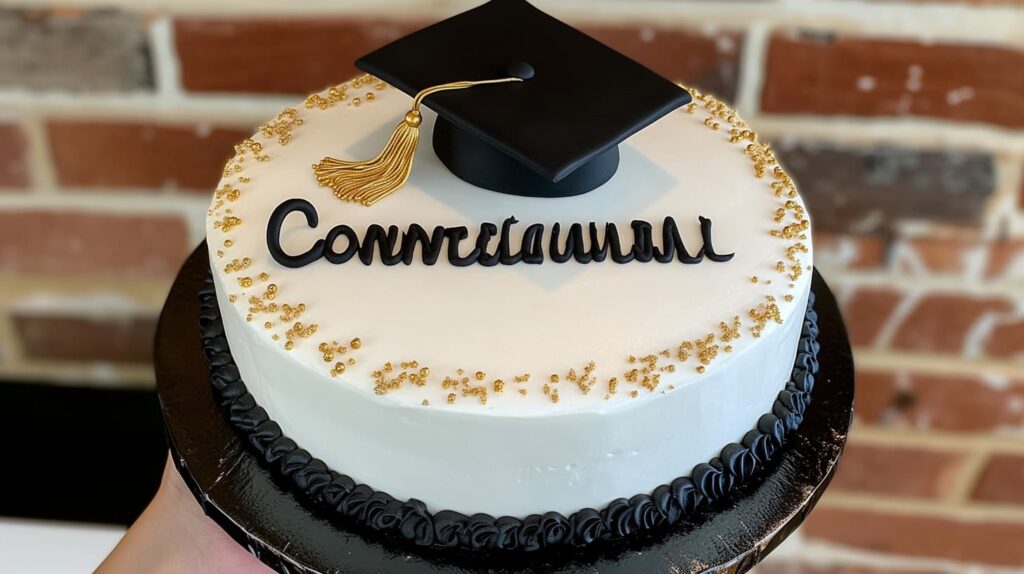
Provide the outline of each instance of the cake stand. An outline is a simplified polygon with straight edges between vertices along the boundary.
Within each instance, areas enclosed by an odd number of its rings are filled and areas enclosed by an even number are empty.
[[[217,405],[200,343],[198,293],[210,266],[205,242],[190,255],[172,287],[160,319],[156,343],[156,378],[172,459],[203,511],[257,558],[279,573],[413,574],[428,573],[652,573],[744,572],[761,560],[801,524],[831,480],[846,441],[853,409],[854,375],[849,342],[834,297],[816,270],[812,282],[820,328],[820,371],[804,421],[756,478],[735,489],[725,503],[656,533],[642,533],[621,543],[520,554],[467,552],[413,547],[368,533],[354,531],[313,512],[299,497],[284,489],[241,440]]]

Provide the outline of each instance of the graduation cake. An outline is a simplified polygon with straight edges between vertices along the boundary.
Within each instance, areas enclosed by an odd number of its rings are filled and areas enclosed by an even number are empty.
[[[673,83],[520,0],[495,0],[386,45],[356,62],[367,74],[314,94],[278,115],[237,146],[214,195],[206,223],[212,282],[202,291],[204,348],[227,415],[256,451],[297,494],[354,527],[384,532],[418,545],[529,551],[560,545],[591,545],[666,526],[709,508],[759,471],[802,420],[817,370],[817,330],[810,291],[812,251],[808,216],[797,190],[766,144],[725,102]]]

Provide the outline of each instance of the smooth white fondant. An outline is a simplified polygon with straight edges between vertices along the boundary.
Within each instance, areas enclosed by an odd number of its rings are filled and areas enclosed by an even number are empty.
[[[425,109],[423,134],[409,183],[371,209],[337,200],[328,189],[318,187],[310,166],[325,155],[358,160],[376,155],[412,100],[392,88],[359,107],[341,105],[327,110],[297,108],[303,121],[286,147],[257,135],[271,161],[247,160],[244,171],[223,179],[241,190],[240,199],[216,209],[208,220],[209,247],[228,339],[246,386],[286,434],[332,468],[401,499],[418,498],[431,509],[518,515],[555,510],[566,514],[655,488],[713,458],[726,443],[739,440],[771,406],[791,370],[811,273],[792,281],[774,269],[792,243],[769,235],[780,201],[767,178],[757,179],[742,144],[729,143],[727,131],[713,131],[702,124],[704,113],[674,112],[622,143],[620,169],[609,183],[583,196],[560,199],[523,198],[478,189],[455,178],[435,158],[428,142],[435,115]],[[369,224],[468,226],[472,235],[483,221],[498,224],[512,214],[521,222],[512,229],[515,246],[528,224],[615,222],[629,246],[632,219],[651,221],[659,244],[662,218],[673,215],[691,252],[701,245],[697,215],[713,219],[716,250],[737,253],[728,263],[578,263],[455,268],[442,256],[436,265],[363,266],[356,258],[341,266],[321,261],[300,269],[284,269],[270,258],[265,241],[267,216],[281,201],[302,197],[316,205],[321,225],[312,231],[297,214],[286,220],[282,243],[289,252],[300,253],[335,224],[345,223],[361,234]],[[317,334],[284,351],[286,324],[273,315],[259,314],[247,322],[248,297],[262,293],[267,281],[242,290],[237,279],[265,272],[280,289],[276,302],[307,305],[301,321],[318,324]],[[696,357],[682,363],[674,357],[678,344],[713,332],[736,315],[743,319],[742,335],[699,374]],[[423,387],[407,384],[385,395],[374,394],[371,371],[412,359],[431,369],[431,382]],[[623,380],[630,356],[654,353],[670,349],[675,372],[664,371],[654,393]],[[506,391],[489,393],[487,404],[461,395],[449,406],[441,381],[461,369],[478,385],[503,379]],[[316,347],[321,341],[346,341],[359,336],[364,346],[341,357],[358,360],[335,378]],[[747,311],[774,295],[784,321],[753,338]],[[570,367],[578,372],[594,360],[597,384],[585,395],[564,379]],[[214,226],[228,206],[243,222],[225,234]],[[540,390],[551,374],[561,375],[557,405]],[[225,273],[226,262],[251,257],[252,265],[242,272]],[[606,398],[608,378],[618,377],[618,392]],[[811,265],[810,240],[799,262]],[[512,382],[523,372],[532,375],[528,384]],[[480,383],[472,376],[478,370],[487,374]]]

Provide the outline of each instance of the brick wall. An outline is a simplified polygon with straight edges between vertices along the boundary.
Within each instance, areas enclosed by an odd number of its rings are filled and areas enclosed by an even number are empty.
[[[731,100],[775,144],[813,209],[819,264],[844,306],[859,368],[857,420],[840,476],[798,537],[761,566],[763,572],[868,574],[1019,571],[1024,565],[1024,170],[1024,1],[994,0],[957,3],[938,0],[753,0],[744,2],[565,0],[540,4],[673,79],[685,81]],[[356,55],[467,5],[456,0],[420,0],[300,4],[253,0],[240,9],[193,0],[91,4],[84,0],[74,9],[35,0],[30,8],[0,8],[0,377],[119,385],[151,385],[149,337],[173,272],[200,239],[207,195],[234,140],[300,95],[349,76]]]

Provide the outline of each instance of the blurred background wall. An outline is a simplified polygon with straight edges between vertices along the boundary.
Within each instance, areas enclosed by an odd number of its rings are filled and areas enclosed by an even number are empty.
[[[665,75],[730,100],[777,149],[810,205],[815,227],[816,263],[841,300],[856,353],[858,372],[857,422],[837,480],[798,537],[763,565],[761,572],[866,574],[1019,571],[1024,565],[1024,160],[1024,3],[1020,0],[958,2],[899,0],[612,1],[554,0],[538,4]],[[104,412],[112,433],[127,432],[129,419],[154,427],[150,346],[157,315],[176,269],[201,239],[207,199],[233,143],[300,96],[354,75],[354,58],[419,26],[466,8],[473,2],[438,0],[205,3],[197,0],[76,1],[0,7],[0,378],[24,395],[56,385],[106,390],[97,404],[110,405],[125,393],[141,392],[142,400]],[[39,398],[18,404],[9,396],[0,409],[10,416],[42,407]],[[158,469],[162,454],[139,453],[140,467]],[[43,421],[52,430],[68,421],[59,417]],[[628,86],[607,87],[629,98]]]

